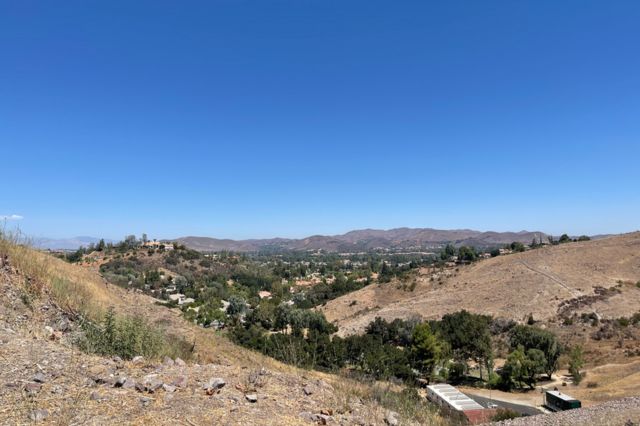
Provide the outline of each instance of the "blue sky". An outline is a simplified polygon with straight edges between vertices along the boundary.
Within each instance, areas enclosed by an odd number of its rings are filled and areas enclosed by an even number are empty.
[[[467,1],[429,2],[297,0],[281,1],[0,1],[0,189],[0,216],[21,215],[7,222],[32,235],[56,237],[90,235],[119,239],[128,232],[160,238],[195,235],[239,238],[341,233],[356,228],[428,227],[491,230],[540,230],[554,233],[589,234],[623,232],[639,229],[640,193],[640,2],[634,1],[600,2],[568,1]]]

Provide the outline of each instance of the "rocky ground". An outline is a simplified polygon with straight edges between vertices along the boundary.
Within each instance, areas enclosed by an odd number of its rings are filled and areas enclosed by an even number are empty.
[[[227,424],[296,424],[311,420],[351,424],[367,424],[366,414],[357,400],[350,401],[346,407],[336,408],[333,387],[323,380],[291,376],[262,368],[250,369],[238,369],[231,365],[186,365],[183,361],[168,359],[161,363],[137,359],[127,363],[117,358],[109,359],[81,354],[58,343],[41,339],[21,337],[8,327],[4,327],[0,332],[0,384],[0,416],[3,424],[16,424],[27,423],[31,420],[46,420],[60,424],[147,423],[156,424],[210,424],[222,421]]]
[[[595,406],[587,408],[571,410],[559,413],[547,414],[521,418],[495,423],[496,425],[511,426],[566,426],[571,425],[634,426],[640,425],[640,397],[632,397],[608,402]]]

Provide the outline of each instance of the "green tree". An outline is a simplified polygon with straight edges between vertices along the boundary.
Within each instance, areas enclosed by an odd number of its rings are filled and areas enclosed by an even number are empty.
[[[515,252],[524,252],[525,250],[525,245],[520,242],[512,242],[510,246],[511,250]]]
[[[543,352],[537,349],[529,349],[526,353],[524,347],[520,345],[508,355],[507,360],[501,372],[501,378],[503,386],[510,388],[516,387],[521,388],[525,384],[533,389],[536,381],[537,375],[544,371],[544,365],[546,361]]]
[[[232,295],[228,299],[229,305],[226,311],[229,316],[233,317],[237,317],[244,313],[246,309],[246,301],[242,298],[238,296]]]
[[[456,254],[456,250],[454,246],[450,243],[445,246],[445,247],[441,253],[440,256],[442,260],[447,260],[449,259]]]
[[[583,376],[580,371],[584,365],[584,355],[582,346],[578,345],[571,350],[570,355],[569,366],[569,372],[573,378],[575,384],[579,384]]]
[[[536,349],[540,350],[545,356],[544,371],[551,381],[552,374],[558,369],[558,360],[561,353],[561,348],[554,334],[546,330],[531,326],[525,325],[518,325],[511,330],[509,342],[512,349],[518,348],[519,346],[523,346],[525,350]]]
[[[569,242],[571,242],[571,238],[566,234],[562,234],[559,239],[559,243],[561,244]]]
[[[461,246],[458,250],[458,259],[460,260],[472,262],[476,260],[478,256],[476,251],[473,247],[465,246]]]
[[[411,348],[411,353],[414,364],[421,373],[429,380],[432,376],[435,366],[442,360],[443,352],[443,343],[437,335],[433,333],[428,323],[421,323],[414,328],[413,337],[413,342]]]
[[[470,359],[474,360],[479,366],[483,366],[490,370],[493,357],[489,327],[491,320],[491,316],[472,314],[464,310],[455,313],[444,315],[440,322],[436,324],[442,338],[449,344],[455,359],[466,365],[467,361]],[[482,379],[482,368],[480,368],[480,374]]]

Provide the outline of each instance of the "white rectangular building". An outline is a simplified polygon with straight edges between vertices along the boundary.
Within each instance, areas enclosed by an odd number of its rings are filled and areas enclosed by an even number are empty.
[[[448,384],[439,384],[427,386],[427,396],[429,400],[443,408],[457,411],[478,410],[484,409],[484,407],[454,387]]]

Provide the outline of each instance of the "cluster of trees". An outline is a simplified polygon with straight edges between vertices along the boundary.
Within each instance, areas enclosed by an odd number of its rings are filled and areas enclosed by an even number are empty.
[[[557,369],[561,348],[555,336],[549,332],[530,325],[511,326],[507,332],[508,340],[511,351],[499,375],[493,372],[493,342],[496,333],[504,332],[503,328],[497,327],[492,317],[461,311],[446,315],[440,321],[398,320],[388,322],[378,317],[369,324],[364,334],[342,338],[330,335],[337,330],[319,313],[281,306],[265,309],[262,305],[246,315],[245,321],[236,325],[229,334],[236,342],[282,361],[302,367],[329,370],[347,369],[351,372],[365,375],[378,379],[398,378],[412,383],[416,378],[444,380],[454,382],[465,379],[470,371],[470,362],[476,367],[481,380],[487,380],[492,386],[508,389],[532,386],[541,375],[551,376]],[[308,315],[312,315],[312,319],[304,319]]]
[[[564,244],[565,243],[583,241],[588,241],[592,238],[588,237],[590,236],[582,235],[577,238],[572,238],[568,236],[569,235],[565,233],[560,236],[558,240],[555,240],[553,236],[548,236],[548,243],[552,245]]]
[[[553,333],[536,327],[524,325],[518,325],[511,330],[509,340],[512,351],[508,356],[505,364],[500,374],[500,386],[507,389],[524,387],[526,385],[533,388],[539,375],[546,374],[550,380],[552,374],[558,369],[558,360],[562,351],[557,339]]]
[[[361,289],[371,282],[370,278],[363,280],[359,280],[357,276],[346,276],[340,273],[335,276],[333,283],[329,284],[325,282],[315,285],[298,293],[294,298],[296,305],[301,308],[311,308],[325,303],[330,300],[334,299],[348,293]]]
[[[110,242],[106,243],[104,239],[100,239],[98,243],[91,243],[86,247],[82,246],[75,251],[70,253],[67,253],[62,257],[69,262],[74,263],[82,260],[83,256],[95,252],[104,252],[111,253],[113,252],[124,253],[130,250],[139,248],[143,244],[145,244],[149,241],[147,236],[144,232],[139,240],[135,235],[127,235],[123,240],[118,243],[114,244]]]
[[[451,260],[455,256],[457,256],[458,261],[473,262],[477,260],[479,256],[477,251],[474,247],[468,246],[460,246],[457,250],[453,244],[447,244],[444,248],[440,253],[440,260],[445,261]]]
[[[104,239],[100,239],[98,243],[96,244],[91,243],[88,247],[79,247],[76,251],[64,254],[63,259],[71,263],[75,263],[81,261],[84,255],[92,253],[96,251],[101,252],[110,249],[114,246],[110,243],[106,244]]]
[[[583,235],[577,238],[573,239],[568,236],[568,234],[562,234],[557,241],[553,236],[548,236],[547,239],[549,244],[554,245],[562,244],[570,242],[583,241],[589,241],[590,237]],[[520,242],[513,242],[504,246],[505,249],[510,250],[514,252],[523,252],[526,250],[526,246]],[[528,248],[534,249],[539,248],[544,246],[542,239],[538,239],[534,237]],[[492,257],[498,256],[500,252],[499,248],[494,248],[490,253]]]

